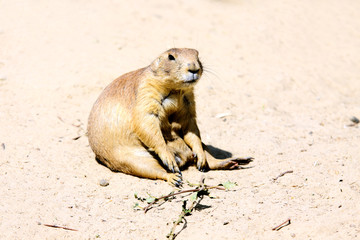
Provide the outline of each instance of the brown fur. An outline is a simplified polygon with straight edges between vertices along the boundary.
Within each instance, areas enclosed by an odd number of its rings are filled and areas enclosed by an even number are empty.
[[[192,49],[170,49],[161,55],[147,67],[126,74],[116,79],[104,90],[95,103],[89,116],[88,131],[89,143],[98,160],[111,169],[140,177],[165,180],[179,187],[182,181],[180,168],[195,162],[199,170],[212,169],[232,169],[238,166],[237,159],[218,160],[214,158],[203,149],[204,145],[201,141],[200,134],[196,121],[195,103],[193,89],[194,85],[202,75],[203,69],[196,50]]]

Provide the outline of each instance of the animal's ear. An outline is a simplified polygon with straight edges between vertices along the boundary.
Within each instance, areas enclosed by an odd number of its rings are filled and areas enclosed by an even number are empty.
[[[161,60],[160,56],[155,62],[155,66],[156,68],[159,67]]]
[[[158,58],[151,63],[151,70],[154,72],[156,72],[156,68],[157,70],[160,64],[161,58],[160,56],[159,58]]]

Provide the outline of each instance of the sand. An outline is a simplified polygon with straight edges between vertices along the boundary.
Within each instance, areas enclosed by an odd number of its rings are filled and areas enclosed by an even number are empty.
[[[145,213],[132,207],[138,202],[142,207],[147,204],[134,198],[134,192],[143,197],[165,195],[175,190],[165,182],[143,179],[111,171],[96,162],[85,135],[88,115],[92,105],[104,87],[120,75],[147,65],[161,53],[171,47],[196,48],[207,71],[196,87],[198,121],[204,142],[238,156],[253,156],[254,161],[241,170],[200,172],[192,167],[183,172],[184,179],[195,184],[204,176],[206,184],[215,185],[228,181],[238,183],[231,191],[210,190],[212,198],[204,197],[199,206],[186,220],[187,225],[175,239],[355,239],[360,236],[360,129],[358,125],[349,126],[351,116],[360,117],[360,2],[355,0],[335,1],[255,0],[249,1],[221,0],[175,1],[83,1],[27,1],[0,1],[0,239],[165,239],[181,210],[182,204],[189,196],[179,197]],[[274,232],[272,228],[291,218],[291,224]],[[49,227],[44,224],[67,227],[78,231]],[[103,187],[98,183],[104,178],[110,185]],[[294,171],[276,179],[272,179],[286,171]]]

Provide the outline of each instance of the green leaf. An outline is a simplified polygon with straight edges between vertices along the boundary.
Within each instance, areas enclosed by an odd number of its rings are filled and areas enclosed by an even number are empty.
[[[145,209],[139,205],[140,204],[136,202],[133,207],[134,210],[136,210]]]
[[[225,181],[227,182],[222,183],[222,186],[227,190],[229,190],[235,187],[236,185],[237,187],[237,183],[235,182]]]
[[[191,215],[192,210],[190,209],[186,209],[184,210],[185,216],[190,215]]]
[[[146,200],[147,203],[151,203],[155,201],[155,198],[150,196],[150,198],[149,196]]]
[[[195,201],[196,200],[198,195],[196,191],[195,193],[194,193],[190,196],[190,200],[193,201]]]

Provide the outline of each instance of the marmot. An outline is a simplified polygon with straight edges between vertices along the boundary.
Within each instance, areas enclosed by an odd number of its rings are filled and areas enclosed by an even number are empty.
[[[187,165],[196,163],[197,168],[202,171],[209,169],[233,169],[238,168],[239,161],[250,160],[250,158],[217,160],[209,154],[206,146],[202,143],[199,130],[196,121],[196,116],[194,94],[194,86],[200,78],[203,72],[203,68],[198,56],[198,51],[194,49],[180,48],[174,48],[163,53],[147,67],[122,75],[105,88],[95,103],[90,114],[88,124],[88,136],[90,145],[95,154],[98,161],[113,170],[145,178],[166,180],[171,184],[179,187],[182,183],[182,176],[180,170]]]

